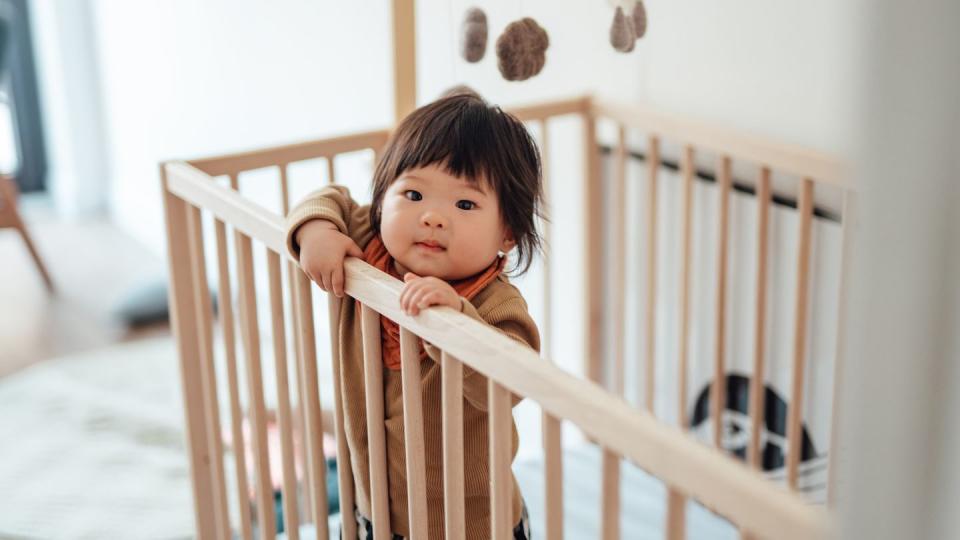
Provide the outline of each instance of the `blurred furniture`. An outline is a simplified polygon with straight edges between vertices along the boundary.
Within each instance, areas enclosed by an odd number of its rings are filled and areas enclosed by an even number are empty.
[[[14,228],[19,232],[43,279],[49,291],[54,291],[54,286],[49,274],[32,241],[28,231],[17,209],[18,190],[12,177],[7,175],[0,175],[0,229],[7,228]]]

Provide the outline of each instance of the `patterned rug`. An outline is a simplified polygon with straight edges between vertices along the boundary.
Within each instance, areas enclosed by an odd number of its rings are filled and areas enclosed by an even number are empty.
[[[189,471],[182,433],[183,420],[177,363],[172,339],[166,338],[132,343],[45,362],[0,381],[0,538],[23,539],[147,538],[152,539],[192,538],[194,530]]]

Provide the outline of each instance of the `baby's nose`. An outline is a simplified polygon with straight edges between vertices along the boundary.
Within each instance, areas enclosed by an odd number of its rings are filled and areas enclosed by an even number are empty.
[[[445,229],[448,225],[446,218],[437,212],[429,211],[422,214],[422,223],[431,228]]]

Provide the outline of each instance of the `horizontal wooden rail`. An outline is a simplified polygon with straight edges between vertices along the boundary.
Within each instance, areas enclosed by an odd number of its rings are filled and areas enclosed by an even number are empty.
[[[775,142],[765,137],[751,135],[725,127],[666,113],[644,105],[618,103],[607,99],[595,98],[591,100],[591,115],[613,119],[627,126],[641,129],[661,136],[673,142],[678,142],[696,147],[698,151],[710,151],[720,155],[735,156],[738,161],[746,161],[769,167],[775,171],[787,173],[849,189],[853,188],[851,175],[842,161],[821,152],[798,146]]]
[[[581,96],[579,97],[542,102],[536,104],[504,107],[504,109],[518,118],[523,121],[527,121],[544,120],[548,118],[573,114],[581,114],[589,111],[590,105],[590,96]]]
[[[214,176],[239,173],[239,172],[319,158],[327,158],[344,153],[368,149],[378,151],[385,145],[389,135],[389,129],[381,129],[329,138],[224,155],[200,159],[189,160],[190,164],[208,174]]]
[[[578,378],[539,358],[536,352],[493,329],[450,308],[438,308],[424,311],[414,318],[401,312],[398,299],[403,284],[356,258],[345,260],[346,292],[369,308],[393,320],[509,390],[538,402],[546,413],[575,424],[591,439],[649,472],[679,492],[698,500],[743,528],[762,536],[789,539],[825,538],[830,530],[826,509],[809,505],[800,498],[767,481],[760,473],[691,439],[676,428],[661,424],[649,413],[632,408],[623,400],[606,392],[598,385]],[[177,196],[205,209],[276,252],[285,253],[284,219],[249,201],[185,163],[166,164],[169,189]]]

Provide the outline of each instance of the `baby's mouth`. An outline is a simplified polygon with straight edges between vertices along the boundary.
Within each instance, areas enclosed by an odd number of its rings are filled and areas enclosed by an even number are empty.
[[[443,251],[447,249],[437,242],[433,241],[421,241],[415,243],[415,246],[431,251],[438,252]]]

